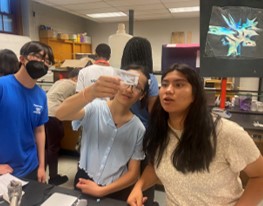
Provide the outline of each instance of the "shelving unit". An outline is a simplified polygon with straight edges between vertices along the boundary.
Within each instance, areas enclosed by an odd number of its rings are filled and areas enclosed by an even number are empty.
[[[205,80],[205,87],[208,87],[216,89],[221,89],[221,80],[217,79],[207,79],[209,80]],[[229,90],[233,89],[233,82],[231,81],[227,81],[227,90]]]
[[[90,53],[92,52],[92,48],[91,44],[85,43],[81,43],[68,40],[64,40],[49,38],[40,38],[40,41],[44,43],[45,43],[51,47],[54,53],[55,61],[58,64],[66,59],[75,59],[77,53]]]

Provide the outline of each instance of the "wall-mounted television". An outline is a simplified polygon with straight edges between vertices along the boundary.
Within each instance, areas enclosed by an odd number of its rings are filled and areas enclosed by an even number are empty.
[[[262,0],[212,0],[214,1],[201,0],[200,3],[200,74],[205,77],[263,77],[263,4]]]

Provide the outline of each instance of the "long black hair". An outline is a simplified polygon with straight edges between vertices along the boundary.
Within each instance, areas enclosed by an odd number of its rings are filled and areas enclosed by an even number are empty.
[[[144,66],[147,70],[148,73],[152,73],[153,71],[153,67],[152,50],[150,42],[145,38],[141,37],[132,37],[126,44],[124,48],[122,57],[121,62],[121,68],[131,64],[135,64]]]
[[[179,140],[178,144],[174,150],[171,158],[174,166],[178,170],[184,173],[191,172],[195,172],[209,170],[209,166],[215,155],[216,149],[216,138],[215,125],[212,116],[209,111],[206,101],[205,93],[203,87],[203,82],[197,73],[197,72],[187,65],[183,64],[175,64],[162,75],[162,80],[169,72],[177,71],[183,74],[192,86],[193,101],[190,106],[184,123],[184,129],[181,137]],[[168,122],[169,114],[162,108],[159,97],[154,104],[148,128],[146,132],[143,144],[144,150],[148,156],[149,160],[152,164],[157,164],[157,168],[169,142],[168,130],[169,131]]]

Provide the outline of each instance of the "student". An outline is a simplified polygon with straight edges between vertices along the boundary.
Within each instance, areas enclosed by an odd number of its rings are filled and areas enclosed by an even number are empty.
[[[131,110],[134,114],[138,116],[147,129],[150,114],[152,107],[154,103],[157,98],[159,90],[158,86],[158,82],[156,78],[153,74],[153,69],[152,50],[150,42],[146,39],[141,37],[132,37],[127,43],[124,49],[121,61],[121,68],[125,68],[126,65],[133,64],[137,64],[142,65],[147,68],[147,71],[150,76],[150,83],[149,92],[147,97],[144,102],[140,101],[136,102],[132,107]],[[148,196],[148,203],[144,206],[150,206],[154,205],[154,187],[153,187],[143,192]],[[142,163],[142,171],[147,163],[147,157]]]
[[[64,137],[64,127],[63,122],[59,120],[55,117],[55,113],[59,105],[67,98],[75,94],[77,78],[78,78],[79,69],[74,69],[68,73],[68,79],[61,79],[55,82],[47,92],[48,104],[48,111],[49,121],[45,124],[46,140],[46,148],[45,152],[46,156],[46,167],[48,164],[49,172],[49,178],[48,184],[58,185],[62,184],[68,181],[68,177],[64,175],[58,175],[58,159],[61,139]]]
[[[109,61],[111,53],[111,49],[110,48],[107,44],[102,43],[97,46],[95,51],[96,53],[96,60],[93,65],[90,65],[82,69],[81,70],[79,74],[76,88],[76,92],[78,92],[82,90],[86,87],[91,85],[92,84],[102,75],[108,75],[110,76],[114,74],[114,68],[110,66]]]
[[[118,77],[101,76],[95,83],[73,96],[65,100],[58,109],[56,116],[62,120],[71,120],[76,119],[80,120],[75,127],[83,126],[83,131],[80,155],[79,169],[75,178],[75,186],[84,193],[99,197],[107,196],[113,198],[126,200],[130,191],[129,187],[136,181],[139,175],[140,167],[140,162],[144,157],[142,150],[142,140],[145,130],[144,126],[141,122],[130,110],[131,105],[140,99],[142,100],[148,91],[148,75],[142,66],[130,65],[128,71],[139,75],[138,85],[128,85],[121,81]],[[108,101],[100,99],[109,97],[112,99]]]
[[[97,46],[95,50],[96,54],[96,60],[93,65],[90,65],[82,69],[81,70],[78,76],[78,79],[76,88],[76,92],[80,92],[82,90],[86,87],[96,82],[98,78],[102,75],[107,75],[111,76],[114,75],[114,71],[113,67],[110,66],[109,61],[111,54],[111,48],[106,44],[102,43]],[[82,131],[76,146],[76,150],[79,151],[81,146],[81,145]]]
[[[263,197],[263,159],[258,149],[250,136],[238,125],[231,121],[211,115],[207,106],[203,87],[203,83],[197,73],[187,65],[181,64],[175,64],[163,74],[159,93],[159,97],[153,108],[148,130],[146,132],[144,142],[144,149],[148,156],[150,163],[146,168],[135,186],[128,199],[128,203],[132,206],[142,206],[146,198],[143,198],[141,191],[154,184],[159,180],[163,183],[166,193],[166,197],[167,205],[211,205],[234,206],[243,205],[256,206]],[[248,175],[249,181],[244,191],[239,176],[242,170]]]
[[[40,182],[45,182],[45,161],[44,163],[45,138],[44,123],[48,121],[47,101],[46,94],[36,83],[37,79],[43,76],[47,73],[49,67],[54,61],[52,50],[46,45],[42,43],[34,41],[32,41],[25,44],[20,51],[20,63],[21,65],[19,71],[13,75],[4,76],[0,78],[0,129],[1,133],[0,138],[1,142],[0,147],[0,174],[10,173],[15,176],[38,180]]]
[[[141,37],[132,37],[127,43],[125,46],[122,57],[121,62],[121,67],[124,68],[128,65],[131,64],[137,64],[146,67],[148,74],[149,72],[150,78],[150,84],[148,96],[145,103],[143,104],[139,101],[135,103],[132,107],[132,112],[138,116],[145,126],[146,127],[147,127],[150,113],[153,105],[155,101],[157,98],[159,89],[158,86],[158,82],[156,78],[153,74],[153,69],[152,50],[150,42],[146,39]]]
[[[13,74],[17,72],[19,68],[19,63],[18,59],[16,55],[12,50],[7,49],[3,49],[1,50],[0,51],[0,77],[3,76],[10,74]]]

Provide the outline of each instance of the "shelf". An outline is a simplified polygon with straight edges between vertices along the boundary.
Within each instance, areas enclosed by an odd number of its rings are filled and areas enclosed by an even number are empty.
[[[210,88],[221,89],[221,80],[205,80],[205,87]],[[231,81],[227,81],[227,90],[231,90],[233,87],[233,82]]]
[[[59,64],[66,59],[75,59],[76,52],[77,53],[90,53],[92,52],[92,48],[91,44],[85,43],[76,42],[68,40],[64,40],[49,38],[40,38],[40,41],[47,44],[48,45],[52,48],[54,55],[55,61],[58,65]]]

